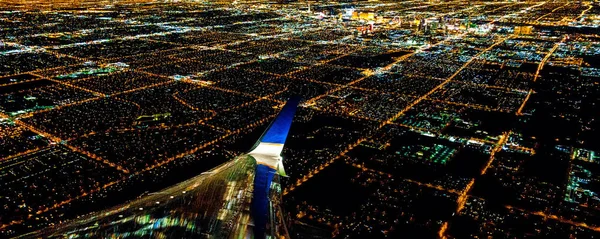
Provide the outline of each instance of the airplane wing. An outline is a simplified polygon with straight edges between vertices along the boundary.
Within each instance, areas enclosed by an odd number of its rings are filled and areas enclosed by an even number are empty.
[[[190,179],[165,189],[115,207],[86,215],[72,221],[20,236],[18,238],[142,238],[150,237],[165,238],[266,238],[267,235],[287,238],[286,233],[277,231],[274,225],[276,220],[275,211],[279,207],[271,201],[270,189],[278,170],[279,166],[282,170],[281,154],[299,99],[295,98],[287,103],[259,140],[253,150],[246,154],[241,155],[219,166]]]

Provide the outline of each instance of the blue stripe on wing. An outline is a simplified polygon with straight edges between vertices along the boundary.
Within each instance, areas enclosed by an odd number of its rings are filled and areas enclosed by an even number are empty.
[[[269,197],[270,189],[273,178],[275,174],[275,170],[267,166],[263,165],[256,165],[256,172],[254,180],[254,189],[252,201],[252,206],[251,210],[255,225],[253,229],[255,239],[264,239],[266,236],[267,225],[269,222]]]

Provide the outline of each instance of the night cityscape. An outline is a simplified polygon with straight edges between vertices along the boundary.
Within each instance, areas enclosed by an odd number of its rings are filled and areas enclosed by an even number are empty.
[[[0,238],[276,238],[280,239],[357,238],[465,239],[470,238],[600,238],[600,142],[596,139],[600,133],[600,1],[407,1],[379,0],[360,1],[248,0],[211,1],[207,0],[0,0]]]

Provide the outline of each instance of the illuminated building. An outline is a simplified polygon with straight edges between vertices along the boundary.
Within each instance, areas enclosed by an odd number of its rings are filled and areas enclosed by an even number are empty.
[[[532,31],[533,27],[531,26],[515,26],[514,29],[514,34],[517,35],[530,35]]]
[[[352,12],[352,19],[355,20],[375,20],[375,13],[371,12]]]

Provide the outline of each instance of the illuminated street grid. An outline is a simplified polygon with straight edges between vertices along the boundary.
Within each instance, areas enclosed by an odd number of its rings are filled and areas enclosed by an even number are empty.
[[[599,128],[597,117],[600,91],[600,37],[598,33],[600,6],[592,2],[538,2],[388,1],[267,4],[235,2],[169,3],[121,4],[109,5],[108,1],[68,1],[53,5],[23,1],[0,2],[0,229],[0,236],[18,235],[130,200],[144,193],[156,191],[202,173],[249,149],[289,96],[301,95],[304,99],[291,130],[283,155],[288,178],[282,178],[284,211],[292,239],[308,234],[342,238],[408,238],[591,238],[600,232],[598,208],[598,146],[593,143]],[[160,223],[193,231],[191,222],[170,218],[148,218],[140,224]]]

